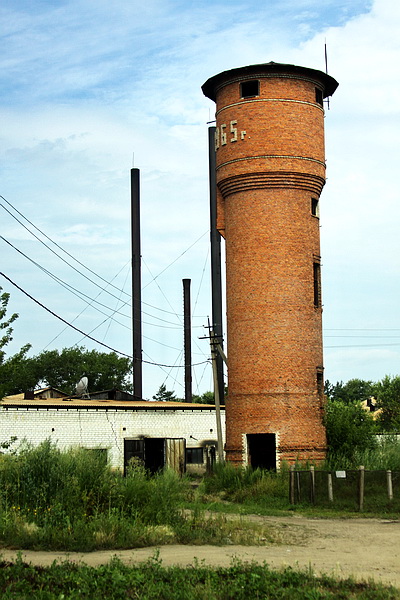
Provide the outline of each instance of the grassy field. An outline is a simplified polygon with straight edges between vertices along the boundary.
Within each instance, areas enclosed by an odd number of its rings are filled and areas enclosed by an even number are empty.
[[[400,598],[400,591],[388,586],[372,583],[360,583],[351,579],[339,580],[327,576],[317,577],[310,571],[297,571],[292,569],[270,570],[267,565],[235,562],[230,567],[213,569],[197,564],[189,568],[165,567],[155,558],[137,567],[127,567],[116,559],[104,566],[96,568],[68,563],[56,563],[46,568],[29,566],[19,560],[15,563],[0,563],[0,592],[2,600],[19,599],[40,600],[78,600],[104,598],[108,600],[134,598],[142,600],[247,600],[251,599],[286,600],[329,600],[333,599],[384,600],[396,600]]]
[[[350,503],[341,503],[336,507],[322,502],[315,507],[306,501],[292,506],[289,502],[287,469],[277,473],[246,469],[238,469],[228,465],[217,465],[213,475],[194,481],[186,477],[182,478],[172,471],[165,471],[150,477],[140,464],[133,464],[126,478],[112,471],[101,455],[80,449],[61,452],[48,441],[35,448],[22,446],[17,454],[0,454],[0,544],[4,547],[53,550],[80,551],[142,547],[157,544],[224,544],[228,541],[240,544],[256,544],[261,537],[274,542],[275,534],[264,525],[241,527],[226,518],[226,513],[270,515],[287,515],[295,513],[317,516],[359,517],[356,500],[356,486],[351,490]],[[385,486],[372,487],[362,516],[398,517],[399,492],[395,484],[396,499],[389,503],[385,498]]]
[[[313,506],[306,502],[292,506],[288,498],[288,472],[284,469],[279,473],[235,469],[227,465],[219,465],[212,476],[195,480],[166,471],[150,477],[140,464],[133,464],[126,478],[112,471],[100,455],[80,449],[62,452],[48,442],[36,448],[22,446],[17,453],[0,455],[0,547],[18,549],[78,551],[131,548],[169,544],[231,544],[248,545],[285,543],[284,534],[271,524],[242,522],[228,518],[227,513],[271,515],[288,515],[298,513],[315,516],[359,517],[357,510]],[[228,568],[211,569],[198,563],[187,569],[175,567],[164,568],[156,556],[151,562],[135,567],[128,567],[115,560],[106,566],[96,568],[68,563],[55,564],[47,568],[25,565],[20,558],[15,564],[2,563],[0,571],[0,597],[5,600],[13,598],[24,599],[110,598],[219,599],[263,598],[302,599],[358,598],[380,600],[400,598],[400,591],[371,583],[358,583],[350,580],[340,581],[330,577],[317,577],[312,573],[292,570],[274,571],[263,565],[234,563]],[[376,490],[362,516],[381,516],[398,518],[391,505],[383,505]]]

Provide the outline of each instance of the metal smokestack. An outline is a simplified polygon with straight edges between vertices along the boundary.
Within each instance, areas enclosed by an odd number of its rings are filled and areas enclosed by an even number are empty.
[[[185,375],[185,402],[192,402],[192,377],[191,366],[192,362],[191,345],[191,304],[190,291],[191,279],[183,279],[184,307],[184,353]]]
[[[133,347],[133,376],[134,396],[142,400],[142,333],[141,310],[141,255],[140,232],[140,170],[134,167],[131,171],[131,229],[132,251],[132,325]]]

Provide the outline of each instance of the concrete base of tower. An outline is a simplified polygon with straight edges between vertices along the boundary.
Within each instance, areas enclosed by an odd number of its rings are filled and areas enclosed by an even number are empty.
[[[234,465],[234,466],[241,467],[245,465],[243,451],[244,450],[240,447],[226,447],[225,450],[225,456],[226,462],[227,462]]]
[[[322,462],[326,456],[326,433],[323,421],[323,403],[316,391],[312,392],[241,394],[231,393],[226,402],[226,460],[235,464],[250,466],[257,468],[277,470],[284,463],[292,464],[299,461]]]

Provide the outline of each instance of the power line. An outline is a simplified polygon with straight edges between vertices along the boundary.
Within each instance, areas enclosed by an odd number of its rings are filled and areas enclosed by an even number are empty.
[[[127,318],[131,317],[119,311],[116,311],[108,306],[92,298],[80,290],[78,290],[74,287],[67,283],[34,260],[27,255],[22,251],[15,246],[9,241],[0,234],[0,239],[1,239],[16,251],[59,284],[63,287],[82,300],[86,301],[89,305],[93,305],[95,303],[112,312],[113,314],[117,313]],[[100,312],[103,312],[95,307],[94,308]],[[90,303],[85,300],[86,297],[89,301],[90,299]],[[125,301],[124,305],[128,304]]]
[[[176,262],[187,252],[200,241],[203,237],[209,233],[207,230],[205,233],[204,233],[194,242],[175,259],[159,273],[155,276],[151,276],[153,277],[151,281],[146,284],[143,288],[144,289],[150,285],[154,281],[159,277],[167,270]],[[146,265],[151,275],[152,275],[148,266]]]
[[[131,317],[117,309],[113,309],[103,303],[79,290],[66,282],[27,255],[8,240],[1,235],[0,238],[17,252],[51,278],[78,298],[86,302],[88,306],[92,306],[97,311],[111,319],[117,314],[130,319]],[[171,327],[165,326],[144,321],[143,323],[152,326],[169,329],[180,329],[183,325],[180,323],[172,323],[149,313],[143,312],[143,314],[171,325]],[[112,312],[108,315],[93,305],[96,304]],[[122,306],[126,306],[127,302],[121,300],[112,294],[112,296],[118,299],[122,304]],[[128,327],[118,321],[117,321],[115,322],[124,327]],[[102,287],[101,291],[106,291]],[[202,326],[197,326],[195,327],[199,328]]]
[[[130,294],[107,280],[80,261],[51,238],[14,206],[4,196],[0,195],[0,198],[5,202],[19,215],[26,221],[37,231],[60,250],[82,267],[107,284],[119,292],[124,294],[130,297]],[[0,206],[16,221],[40,243],[61,260],[88,281],[117,300],[122,301],[117,296],[88,277],[78,269],[71,264],[56,252],[33,232],[5,206],[2,203]],[[182,256],[196,244],[206,234],[203,234],[191,245],[175,259],[162,271],[151,280],[145,287],[151,283],[163,273]],[[171,312],[142,301],[142,304],[165,313],[177,316],[177,312]],[[157,319],[159,317],[145,313],[153,318]],[[123,305],[130,304],[130,298]],[[19,250],[13,246],[17,251]],[[111,310],[111,308],[105,307]]]
[[[37,300],[2,272],[0,272],[1,277],[2,276],[10,283],[30,299],[53,316],[61,321],[82,335],[100,345],[110,350],[115,353],[119,354],[128,358],[132,359],[131,356],[121,351],[117,350],[106,344],[89,335],[80,329],[73,325]],[[184,368],[186,365],[166,365],[164,364],[146,361],[142,361],[142,362],[156,366],[168,368]],[[209,361],[201,361],[201,362],[192,364],[191,366],[197,366],[205,363]]]
[[[119,298],[110,292],[103,288],[97,283],[85,275],[51,248],[25,225],[3,205],[0,206],[26,230],[39,242],[62,261],[87,280],[97,287],[98,287],[113,297],[119,300]],[[28,219],[14,207],[2,196],[1,197],[8,204],[21,216],[47,239],[76,262],[100,279],[120,292],[129,295],[128,293],[115,286],[86,266],[72,255],[65,250],[38,228]]]

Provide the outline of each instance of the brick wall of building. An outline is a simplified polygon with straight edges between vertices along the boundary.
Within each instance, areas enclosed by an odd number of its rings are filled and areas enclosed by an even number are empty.
[[[61,449],[76,447],[106,449],[111,466],[122,469],[124,462],[124,439],[139,439],[143,436],[153,438],[185,438],[187,448],[205,447],[207,443],[217,443],[215,410],[209,409],[192,411],[175,409],[155,410],[119,410],[111,409],[105,410],[70,408],[41,408],[13,407],[0,407],[0,440],[5,441],[16,435],[19,444],[24,439],[35,446],[49,438]],[[225,439],[225,428],[223,422],[223,435]]]

